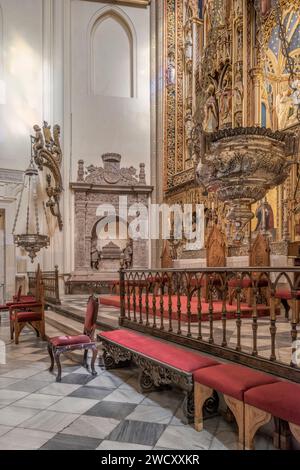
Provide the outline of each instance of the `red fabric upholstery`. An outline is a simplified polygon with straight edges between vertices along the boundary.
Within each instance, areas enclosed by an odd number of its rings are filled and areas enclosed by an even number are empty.
[[[100,304],[120,308],[120,296],[114,295],[108,295],[106,296],[101,296],[99,299]],[[191,322],[198,323],[198,305],[197,296],[192,297],[190,306],[191,310],[191,314],[190,318]],[[213,301],[213,314],[215,321],[222,318],[223,305],[222,301]],[[187,296],[180,296],[181,310],[181,320],[185,322],[188,321],[187,306]],[[202,321],[206,321],[209,320],[209,303],[202,300],[201,305],[202,317]],[[176,320],[178,319],[177,307],[178,301],[178,295],[171,295],[172,307],[172,318]],[[236,318],[236,313],[237,309],[236,304],[231,305],[226,304],[227,319]],[[252,307],[244,303],[240,305],[243,318],[252,317]],[[163,315],[165,318],[169,318],[169,297],[167,294],[163,296]],[[257,304],[258,316],[270,315],[270,310],[268,306],[261,304]],[[160,318],[161,305],[160,304],[161,299],[160,295],[155,295],[156,311],[156,318]],[[153,307],[153,294],[148,294],[148,310],[151,316],[154,314]],[[142,298],[142,313],[146,313],[147,310],[146,305],[147,296],[143,293]],[[133,295],[130,295],[130,311],[133,312],[134,308]],[[139,313],[139,296],[137,293],[136,298],[136,308],[137,316]],[[128,310],[128,297],[126,294],[125,301],[126,310]],[[280,309],[276,309],[276,314],[280,314]]]
[[[41,321],[42,319],[42,314],[39,312],[31,312],[26,311],[24,312],[17,312],[11,316],[14,322],[16,318],[18,322],[22,322]]]
[[[21,306],[24,304],[32,304],[36,302],[36,301],[35,297],[29,296],[24,296],[24,299],[22,296],[21,299],[19,301],[15,300],[16,296],[14,296],[14,300],[12,301],[7,302],[6,304],[0,305],[0,311],[7,310],[12,306]]]
[[[275,296],[276,298],[289,300],[292,299],[292,294],[290,290],[288,289],[278,289],[275,294]],[[300,290],[298,290],[296,294],[296,299],[299,300],[300,298]]]
[[[247,391],[244,396],[245,403],[267,412],[274,416],[297,425],[300,426],[300,385],[287,382],[278,382],[273,384],[257,387]]]
[[[111,340],[121,345],[159,361],[186,372],[192,372],[197,369],[209,367],[218,364],[216,361],[204,356],[180,349],[172,345],[164,343],[154,339],[126,330],[114,330],[116,331],[102,332],[98,337]]]
[[[194,373],[194,380],[199,383],[242,401],[245,392],[251,388],[261,385],[270,384],[278,381],[278,379],[260,372],[258,372],[249,368],[228,364],[221,364],[207,369],[199,370]]]
[[[59,346],[63,346],[81,344],[86,344],[91,342],[91,339],[86,335],[76,335],[72,336],[64,336],[54,337],[49,340],[49,341],[52,345],[56,347]]]

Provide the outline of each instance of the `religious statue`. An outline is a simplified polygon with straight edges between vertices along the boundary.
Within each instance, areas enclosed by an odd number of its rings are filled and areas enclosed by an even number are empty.
[[[230,76],[225,76],[221,89],[218,93],[219,97],[219,127],[221,128],[232,127],[232,84]]]
[[[184,50],[185,59],[187,63],[191,61],[193,57],[193,43],[192,34],[191,21],[188,21],[186,26]]]
[[[269,231],[274,229],[274,217],[273,210],[271,206],[267,201],[267,199],[265,199],[258,207],[256,211],[255,215],[257,219],[257,224],[255,230],[255,232],[259,230],[265,231]]]
[[[101,255],[100,251],[96,248],[93,248],[91,252],[91,268],[94,269],[98,270],[99,268],[99,263],[101,259]]]
[[[288,90],[283,91],[277,96],[276,103],[276,109],[278,120],[278,125],[279,129],[283,129],[292,124],[292,119],[295,112],[292,95],[290,88],[286,89]]]
[[[204,117],[203,130],[210,133],[214,132],[218,129],[219,125],[219,113],[217,100],[215,96],[215,89],[214,85],[210,84],[206,92],[207,98],[205,104],[204,113]]]
[[[170,53],[168,59],[167,78],[167,84],[170,85],[174,85],[176,81],[176,74],[175,59],[174,54]]]
[[[188,108],[186,112],[185,123],[185,136],[187,151],[188,155],[188,159],[191,159],[193,155],[193,138],[192,140],[193,124],[192,112],[191,108]]]
[[[125,249],[123,251],[123,255],[124,265],[125,269],[129,269],[132,267],[133,257],[133,241],[131,240],[129,240],[126,245]]]
[[[295,106],[300,106],[300,81],[298,78],[291,83],[291,88],[293,89],[292,96],[292,100]]]
[[[34,125],[33,128],[35,132],[35,136],[32,136],[33,142],[33,148],[34,154],[37,154],[38,151],[44,148],[44,139],[42,131],[39,125]]]

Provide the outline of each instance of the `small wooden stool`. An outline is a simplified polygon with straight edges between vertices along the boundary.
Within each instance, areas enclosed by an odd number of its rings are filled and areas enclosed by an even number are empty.
[[[247,391],[244,396],[245,406],[245,449],[254,449],[254,438],[256,433],[259,428],[270,421],[272,416],[280,419],[288,423],[291,431],[296,440],[300,443],[300,385],[288,382],[278,382],[272,384],[256,387]]]
[[[195,429],[200,432],[203,428],[203,414],[202,410],[204,402],[212,395],[214,390],[223,393],[225,401],[228,407],[232,412],[237,422],[239,435],[238,438],[240,448],[244,448],[244,393],[253,387],[278,382],[278,379],[260,372],[255,371],[249,368],[245,367],[228,364],[223,364],[196,371],[194,374],[195,388]]]

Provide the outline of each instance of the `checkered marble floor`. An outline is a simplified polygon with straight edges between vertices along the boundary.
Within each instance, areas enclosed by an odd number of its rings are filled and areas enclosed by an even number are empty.
[[[170,449],[198,450],[211,449],[237,449],[237,437],[235,424],[229,424],[220,416],[205,420],[205,430],[198,434],[191,426],[182,424],[180,407],[183,399],[182,393],[176,389],[150,393],[146,395],[140,394],[138,386],[138,371],[134,368],[122,369],[109,372],[97,365],[97,377],[93,377],[83,368],[67,357],[63,357],[63,377],[61,383],[56,383],[54,375],[48,372],[49,360],[46,348],[46,343],[38,339],[30,329],[22,331],[19,345],[14,345],[9,338],[7,317],[3,316],[0,328],[0,339],[6,343],[6,364],[0,365],[0,449],[103,449],[107,450]],[[266,428],[256,439],[256,449],[272,449],[271,439]],[[58,331],[48,326],[47,331],[48,336],[57,335]]]

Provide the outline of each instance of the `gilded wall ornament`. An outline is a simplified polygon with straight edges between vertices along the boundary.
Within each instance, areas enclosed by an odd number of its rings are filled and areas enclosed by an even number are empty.
[[[60,169],[62,161],[62,152],[60,144],[60,126],[56,124],[53,128],[53,134],[51,134],[51,127],[44,120],[43,132],[39,125],[34,125],[33,127],[35,135],[31,137],[32,141],[32,152],[34,161],[41,172],[45,168],[51,171],[46,176],[47,187],[46,188],[46,192],[49,198],[46,205],[50,210],[51,214],[58,220],[59,229],[62,230],[63,224],[60,208],[60,200],[63,189],[62,177]]]

